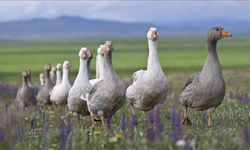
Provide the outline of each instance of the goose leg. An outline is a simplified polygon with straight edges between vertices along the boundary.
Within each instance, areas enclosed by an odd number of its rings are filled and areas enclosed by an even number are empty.
[[[103,128],[106,128],[105,120],[104,113],[103,111],[99,111],[97,112],[98,116],[100,116],[101,121]]]
[[[133,116],[135,116],[135,111],[134,110],[133,105],[134,104],[130,103],[130,108]]]
[[[96,126],[95,125],[95,117],[94,116],[90,116],[91,121],[92,123],[92,127]]]
[[[189,118],[188,119],[187,110],[187,106],[184,106],[183,108],[184,118],[183,116],[182,126],[185,127],[191,126],[192,123],[191,122]]]
[[[211,114],[213,113],[209,112],[208,113],[207,117],[208,121],[208,127],[211,127],[211,116],[212,118]]]
[[[77,116],[79,127],[81,127],[81,118],[80,114],[77,114]]]
[[[101,120],[103,128],[106,128],[105,120],[104,116],[101,116]]]

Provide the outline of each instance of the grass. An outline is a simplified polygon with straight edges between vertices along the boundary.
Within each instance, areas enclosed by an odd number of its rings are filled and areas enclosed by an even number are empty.
[[[21,110],[16,107],[14,102],[17,82],[20,82],[21,72],[24,68],[30,68],[33,73],[33,82],[38,84],[38,74],[42,71],[44,63],[50,63],[54,65],[67,59],[72,62],[71,77],[73,81],[78,69],[78,52],[81,46],[85,46],[89,48],[96,54],[96,48],[101,42],[43,44],[39,43],[19,44],[4,44],[0,45],[0,80],[8,85],[0,83],[0,145],[1,149],[90,149],[233,149],[247,149],[250,145],[249,133],[250,125],[249,115],[250,103],[249,97],[240,97],[239,92],[248,95],[250,90],[250,82],[249,78],[250,74],[249,61],[250,46],[248,37],[240,37],[236,38],[232,37],[227,39],[221,40],[218,45],[218,51],[223,69],[223,73],[227,87],[225,99],[213,114],[212,127],[207,129],[205,113],[190,109],[189,114],[193,124],[189,129],[181,128],[181,123],[182,115],[178,97],[182,87],[190,74],[201,69],[207,54],[206,49],[206,39],[200,38],[169,38],[159,39],[158,43],[160,60],[165,72],[170,80],[170,87],[168,95],[168,100],[161,108],[159,114],[156,110],[148,114],[138,111],[136,119],[138,123],[135,128],[127,103],[122,107],[112,119],[109,130],[104,130],[99,123],[94,129],[90,129],[90,121],[88,117],[83,117],[79,126],[76,114],[65,112],[63,107],[56,108],[49,106],[42,108],[29,108],[25,110]],[[146,68],[147,56],[147,42],[144,38],[143,39],[114,40],[114,46],[113,63],[118,73],[127,85],[131,83],[131,75],[136,69]],[[92,74],[94,74],[95,59],[93,59],[91,67]],[[178,146],[182,141],[186,143],[182,146]],[[241,99],[247,100],[247,104]]]
[[[0,78],[3,80],[15,83],[20,80],[20,72],[25,68],[30,68],[33,72],[33,80],[38,81],[38,74],[43,71],[43,65],[50,62],[53,66],[60,62],[61,63],[66,59],[71,61],[72,65],[72,79],[74,79],[78,69],[78,60],[79,62],[78,53],[79,49],[84,46],[87,47],[96,55],[96,48],[103,42],[98,41],[96,42],[70,43],[42,44],[32,43],[34,44],[2,44],[0,47]],[[162,66],[167,73],[173,73],[177,70],[182,71],[198,71],[202,66],[207,53],[206,48],[206,39],[200,38],[164,38],[158,40],[160,61]],[[113,64],[120,75],[124,77],[132,74],[137,69],[142,69],[146,68],[147,56],[148,52],[146,39],[137,39],[133,40],[113,40],[115,51],[113,55]],[[221,62],[224,69],[247,68],[250,62],[248,57],[250,52],[249,50],[250,46],[249,42],[249,38],[228,38],[220,41],[218,45],[218,52],[221,59]],[[95,69],[95,59],[93,59],[91,67],[93,73]]]

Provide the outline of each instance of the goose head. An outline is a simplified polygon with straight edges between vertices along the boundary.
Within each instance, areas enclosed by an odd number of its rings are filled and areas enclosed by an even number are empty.
[[[223,38],[232,36],[232,34],[226,31],[221,27],[213,27],[213,29],[212,27],[208,33],[208,40],[211,41],[217,41]]]
[[[51,74],[55,74],[57,69],[56,68],[54,65],[51,69]]]
[[[44,70],[49,72],[51,69],[51,65],[49,64],[45,64],[44,69]]]
[[[62,70],[62,66],[59,62],[56,67],[56,70],[60,70],[58,71]]]
[[[24,78],[26,80],[28,77],[29,76],[27,70],[24,70],[22,73],[23,80]]]
[[[156,41],[158,37],[157,32],[157,28],[153,27],[151,27],[148,32],[147,35],[147,37],[149,40]]]
[[[82,47],[79,52],[79,57],[85,60],[88,59],[92,59],[92,54],[90,50],[85,47]]]
[[[31,70],[29,69],[24,70],[26,71],[28,76],[31,76]]]
[[[113,52],[112,42],[108,41],[106,41],[102,46],[101,44],[97,50],[98,56],[99,56],[98,59],[110,62],[112,62],[112,50]]]
[[[69,69],[71,65],[69,61],[67,60],[65,61],[64,61],[63,65],[63,69]]]

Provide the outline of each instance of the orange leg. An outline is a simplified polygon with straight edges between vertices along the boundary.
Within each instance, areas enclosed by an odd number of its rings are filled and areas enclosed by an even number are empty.
[[[133,105],[134,104],[130,103],[130,108],[133,115],[134,117],[135,113],[134,108],[133,109]]]
[[[211,114],[213,113],[209,112],[208,113],[207,117],[208,121],[208,127],[211,127],[211,116],[212,118]]]
[[[183,118],[182,126],[184,127],[188,127],[192,125],[192,124],[189,118],[188,119],[187,110],[187,106],[184,106],[183,109],[183,115],[184,113]]]

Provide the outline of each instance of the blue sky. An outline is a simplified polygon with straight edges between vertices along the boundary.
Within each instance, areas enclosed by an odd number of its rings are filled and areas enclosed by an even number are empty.
[[[250,21],[250,1],[156,1],[152,2],[148,1],[128,1],[126,2],[120,1],[70,1],[72,2],[64,1],[0,1],[0,22],[12,20],[16,20],[36,18],[53,18],[66,15],[69,16],[78,16],[93,19],[113,20],[117,21],[130,22],[147,22],[157,24],[163,24],[169,22],[175,22],[187,20],[191,21],[211,19],[218,18],[240,20],[246,20]]]

